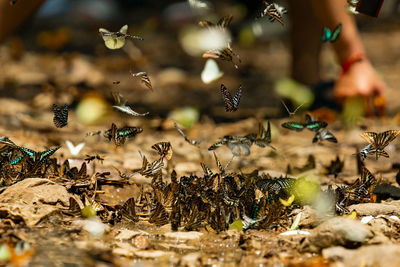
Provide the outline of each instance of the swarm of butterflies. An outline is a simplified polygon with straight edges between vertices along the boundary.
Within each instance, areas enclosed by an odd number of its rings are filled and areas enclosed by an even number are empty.
[[[0,137],[0,192],[9,186],[28,177],[45,177],[63,184],[75,197],[70,199],[70,206],[62,211],[69,216],[83,216],[85,207],[92,207],[102,220],[109,223],[117,223],[122,222],[130,224],[145,220],[158,226],[170,224],[173,231],[182,227],[186,230],[196,230],[209,227],[218,232],[228,229],[229,225],[238,219],[242,220],[244,230],[252,228],[266,229],[276,227],[286,220],[293,209],[308,203],[299,190],[299,184],[305,183],[318,188],[313,182],[287,177],[293,172],[289,165],[286,177],[272,177],[267,174],[258,175],[258,170],[248,174],[227,171],[234,157],[248,156],[252,145],[277,150],[271,144],[271,125],[268,120],[266,129],[261,122],[257,132],[242,136],[226,135],[207,149],[214,152],[217,171],[214,171],[201,162],[203,174],[178,177],[176,172],[167,168],[173,156],[173,149],[170,142],[158,142],[151,147],[159,157],[151,161],[148,156],[142,155],[142,167],[124,175],[118,168],[120,179],[109,179],[110,172],[87,174],[87,165],[92,164],[94,168],[97,161],[101,163],[105,159],[98,155],[87,155],[80,168],[75,167],[71,168],[68,159],[61,164],[52,156],[60,147],[55,147],[42,151],[36,151],[16,144],[7,137]],[[358,153],[360,178],[352,184],[335,188],[330,187],[321,193],[327,195],[332,201],[331,211],[336,214],[349,213],[347,206],[356,203],[375,201],[373,193],[378,181],[372,173],[365,167],[363,160],[369,155],[389,157],[384,148],[400,134],[399,130],[392,130],[379,133],[367,132],[360,135],[369,144]],[[150,179],[149,185],[143,185],[137,198],[131,198],[121,205],[111,206],[98,200],[97,195],[104,185],[124,186],[131,183],[131,178],[139,174]],[[327,128],[327,123],[307,114],[303,122],[287,121],[281,126],[292,131],[300,132],[305,129],[315,132],[312,143],[326,141],[337,143],[337,139]],[[114,122],[109,129],[86,133],[90,136],[102,134],[105,139],[119,147],[142,132],[143,128],[130,126],[119,127]],[[127,34],[129,26],[125,25],[118,32],[111,32],[100,27],[99,31],[108,49],[118,49],[123,47],[127,38],[132,39],[143,40],[143,38]],[[233,112],[238,110],[242,92],[242,85],[233,96],[225,86],[221,84],[221,92],[226,112]],[[274,3],[265,2],[265,8],[260,16],[268,16],[271,22],[277,21],[283,25],[283,14],[287,13],[286,9]],[[234,57],[240,62],[240,58],[227,43],[227,48],[216,51],[205,51],[203,58],[216,58],[233,62]],[[68,105],[60,105],[53,104],[54,115],[53,122],[58,129],[68,125]],[[116,110],[134,116],[145,116],[149,113],[138,113],[127,105],[127,100],[118,92],[112,92]],[[226,145],[232,152],[232,158],[223,167],[214,150]],[[325,27],[322,42],[336,42],[343,26],[339,25],[332,31]],[[198,22],[201,27],[218,27],[226,29],[232,20],[232,16],[226,16],[215,24],[208,21]],[[337,175],[343,169],[343,164],[338,157],[330,166],[326,166],[327,174]],[[144,85],[152,90],[151,82],[146,72],[130,73],[134,77],[140,77]],[[176,131],[191,145],[199,147],[200,141],[189,138],[175,122]],[[299,172],[315,168],[315,158],[310,156],[306,166],[292,169]],[[69,141],[65,141],[73,154],[77,155],[84,145],[83,142],[76,147]]]

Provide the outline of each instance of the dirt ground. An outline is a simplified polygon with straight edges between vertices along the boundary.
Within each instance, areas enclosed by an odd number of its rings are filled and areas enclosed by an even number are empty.
[[[178,176],[204,176],[203,163],[215,173],[220,172],[209,147],[225,135],[242,136],[258,132],[259,122],[267,128],[267,121],[271,121],[272,145],[276,150],[266,147],[251,146],[249,156],[234,157],[226,172],[238,175],[258,171],[259,176],[303,178],[319,185],[324,190],[354,183],[359,177],[355,153],[367,144],[359,135],[366,131],[380,132],[399,128],[400,43],[400,22],[395,20],[363,24],[361,35],[371,61],[387,84],[387,108],[384,117],[363,118],[351,127],[345,126],[339,110],[320,110],[316,113],[329,123],[328,129],[336,136],[338,143],[311,143],[315,133],[310,131],[294,132],[280,126],[285,121],[303,121],[306,110],[301,110],[289,119],[275,90],[276,81],[290,75],[289,43],[284,35],[258,39],[248,47],[234,43],[233,47],[243,60],[237,71],[230,62],[217,61],[225,75],[219,80],[207,85],[199,79],[205,60],[185,54],[178,42],[178,32],[169,33],[160,27],[151,28],[152,19],[136,26],[135,31],[143,33],[144,41],[127,42],[125,50],[107,51],[95,28],[96,43],[89,52],[70,49],[79,37],[72,28],[65,46],[62,37],[51,36],[51,43],[28,36],[15,36],[0,45],[0,135],[8,137],[15,145],[38,151],[61,146],[52,156],[60,165],[68,159],[70,167],[80,167],[89,155],[99,155],[105,159],[87,162],[87,178],[74,180],[64,174],[24,177],[10,182],[3,170],[0,187],[0,264],[16,266],[297,266],[400,266],[400,195],[394,188],[399,188],[397,181],[400,143],[397,138],[385,148],[391,158],[366,158],[365,165],[381,184],[389,184],[394,187],[375,194],[376,198],[346,207],[349,213],[327,216],[323,200],[301,205],[281,205],[282,214],[265,228],[215,230],[208,222],[188,230],[182,223],[175,232],[169,220],[162,227],[148,221],[157,208],[138,205],[144,192],[152,192],[152,179],[134,171],[142,168],[144,154],[151,162],[159,158],[151,146],[160,141],[170,142],[173,152],[171,160],[163,160],[162,179],[170,184],[172,169]],[[103,217],[103,210],[91,217],[95,203],[84,203],[84,194],[90,195],[114,217],[128,198],[135,197],[138,222]],[[91,136],[86,133],[108,130],[114,122],[118,127],[139,126],[144,131],[118,147],[100,134]],[[225,112],[220,92],[220,83],[224,83],[232,92],[242,83],[244,90],[239,110],[233,113]],[[340,70],[329,47],[324,47],[321,56],[321,73],[324,80],[333,80]],[[150,112],[149,116],[135,117],[114,110],[111,91],[121,91],[136,112]],[[54,127],[52,107],[53,103],[70,105],[67,127],[59,128]],[[137,79],[130,76],[130,72],[147,71],[154,89],[153,93]],[[175,130],[174,121],[184,123],[194,121],[192,126],[180,126],[190,139],[201,141],[198,147],[190,144]],[[338,157],[345,165],[336,177],[326,174],[326,167]],[[223,166],[233,157],[226,145],[214,150]],[[66,144],[67,139],[74,144],[85,143],[81,151],[74,156]],[[70,215],[71,197],[75,198],[83,211]],[[310,155],[314,156],[316,164],[304,169]],[[295,230],[288,233],[297,216],[300,220]],[[193,112],[198,119],[188,119]],[[293,174],[287,174],[289,164]]]

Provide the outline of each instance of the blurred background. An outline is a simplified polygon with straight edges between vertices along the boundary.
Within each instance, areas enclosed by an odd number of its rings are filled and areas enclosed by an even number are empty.
[[[15,30],[0,42],[0,96],[7,99],[0,111],[12,113],[24,110],[16,105],[20,102],[28,105],[37,112],[51,109],[53,103],[67,103],[76,109],[82,100],[90,97],[104,101],[105,105],[112,105],[111,91],[120,91],[126,98],[133,109],[139,112],[150,112],[150,118],[165,118],[174,110],[184,107],[190,107],[201,116],[206,116],[216,121],[231,121],[248,117],[271,118],[288,116],[280,101],[286,87],[299,88],[290,79],[290,1],[275,1],[289,10],[284,16],[284,27],[277,22],[273,23],[259,16],[265,7],[262,1],[209,1],[209,8],[193,8],[188,1],[119,0],[47,0]],[[400,82],[400,0],[386,0],[378,19],[357,15],[360,32],[370,60],[387,84],[388,114],[394,115],[400,107],[398,86]],[[215,60],[224,76],[208,84],[202,82],[201,74],[207,60],[191,48],[196,41],[197,22],[204,19],[215,22],[227,14],[233,14],[233,20],[229,28],[232,36],[231,47],[241,57],[237,70],[230,61]],[[97,30],[102,27],[116,32],[125,24],[129,25],[128,34],[142,36],[144,41],[128,40],[122,49],[114,50],[107,49]],[[321,56],[321,81],[325,87],[331,87],[341,68],[335,61],[335,56],[329,45],[324,45]],[[220,91],[221,82],[234,94],[241,83],[244,89],[239,111],[234,113],[225,113]],[[131,72],[147,71],[155,92],[150,91],[136,78],[132,77]],[[324,105],[311,89],[301,87],[302,96],[314,107]],[[26,0],[19,0],[11,7],[7,2],[7,8],[16,10],[16,15],[29,4]],[[293,104],[293,108],[302,103],[302,99]],[[8,23],[3,17],[2,21],[3,27]]]

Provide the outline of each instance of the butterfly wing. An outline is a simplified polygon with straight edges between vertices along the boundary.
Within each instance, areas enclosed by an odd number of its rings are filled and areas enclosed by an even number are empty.
[[[335,143],[337,143],[337,139],[336,138],[331,132],[326,129],[320,129],[315,135],[312,142],[314,143],[318,141],[318,140],[322,141],[326,140]]]
[[[234,101],[230,93],[227,89],[222,83],[221,86],[221,92],[224,104],[225,104],[225,109],[227,112],[231,112],[236,110],[235,108]]]
[[[378,134],[375,142],[376,146],[376,147],[384,149],[383,148],[385,147],[399,135],[400,135],[400,131],[398,130],[389,130]]]
[[[135,202],[134,198],[130,198],[124,203],[120,211],[120,212],[122,219],[123,220],[129,222],[135,222],[139,221],[138,217],[136,214],[135,206]]]
[[[53,104],[53,112],[54,114],[53,121],[56,127],[59,128],[65,127],[68,123],[68,105],[58,106],[55,104]]]
[[[303,123],[291,122],[286,122],[281,125],[281,126],[288,129],[298,131],[302,131],[304,129],[305,125]]]
[[[362,149],[359,153],[360,156],[362,160],[366,160],[365,159],[370,152],[372,146],[373,145],[369,144],[367,146]]]
[[[326,27],[324,27],[323,30],[322,41],[323,42],[327,42],[329,39],[330,41],[330,39],[332,35],[332,33],[330,29]]]
[[[339,24],[334,30],[332,33],[330,38],[329,39],[330,42],[332,43],[336,42],[336,41],[338,38],[341,32],[342,28],[342,24]]]
[[[371,144],[375,143],[375,141],[377,138],[378,134],[374,132],[365,132],[361,134],[360,133],[360,137],[364,139],[367,143]]]
[[[218,21],[217,25],[222,27],[223,28],[227,28],[230,24],[233,18],[233,16],[232,15],[228,15],[222,18]]]
[[[237,110],[239,105],[242,93],[242,86],[240,85],[234,97],[233,98],[233,105],[235,110]]]
[[[160,142],[155,144],[151,147],[151,148],[157,151],[157,152],[161,157],[165,157],[168,160],[170,160],[172,157],[173,152],[172,147],[170,142]]]
[[[77,156],[82,149],[85,145],[85,142],[83,142],[81,143],[76,146],[74,146],[72,142],[68,140],[66,140],[65,143],[66,143],[69,150],[71,154],[71,155],[76,156]]]
[[[312,131],[315,131],[316,132],[321,129],[326,127],[328,124],[326,122],[320,121],[314,121],[308,124],[306,124],[306,128]]]

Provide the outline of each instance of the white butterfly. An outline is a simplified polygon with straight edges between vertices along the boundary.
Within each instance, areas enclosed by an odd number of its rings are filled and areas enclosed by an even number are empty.
[[[121,29],[117,32],[111,32],[103,28],[99,28],[99,32],[101,35],[104,41],[107,48],[112,49],[118,49],[124,46],[125,44],[125,39],[128,38],[142,40],[144,39],[138,36],[134,36],[127,34],[128,26],[129,25],[125,25],[121,27]]]
[[[123,96],[123,95],[118,92],[112,92],[112,95],[116,104],[112,106],[122,112],[126,113],[130,115],[137,116],[145,116],[149,114],[149,112],[143,113],[138,113],[131,109],[131,107],[126,105],[127,101]]]
[[[82,149],[85,145],[85,142],[83,142],[81,143],[76,146],[74,146],[72,142],[68,140],[66,140],[65,143],[66,143],[69,150],[71,154],[71,155],[76,156],[77,156]]]
[[[201,74],[201,78],[204,83],[207,84],[211,83],[216,80],[222,77],[224,73],[221,71],[220,70],[215,60],[211,59],[207,59],[205,66]]]

